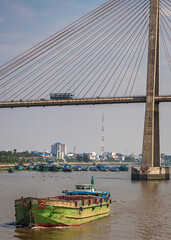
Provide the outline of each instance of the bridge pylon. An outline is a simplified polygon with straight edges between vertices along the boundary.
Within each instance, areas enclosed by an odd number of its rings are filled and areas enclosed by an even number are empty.
[[[142,163],[141,167],[132,167],[132,180],[143,180],[166,179],[170,178],[170,167],[161,167],[160,150],[160,127],[159,102],[155,102],[155,97],[159,97],[160,83],[160,38],[160,0],[151,0],[150,13],[149,36],[148,55],[147,78],[146,101],[145,117],[144,128],[143,147],[142,154]]]

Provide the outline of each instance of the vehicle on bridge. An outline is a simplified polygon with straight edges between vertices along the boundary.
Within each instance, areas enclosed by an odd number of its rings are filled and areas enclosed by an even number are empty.
[[[74,94],[72,93],[50,93],[50,99],[53,100],[68,99],[74,99]]]

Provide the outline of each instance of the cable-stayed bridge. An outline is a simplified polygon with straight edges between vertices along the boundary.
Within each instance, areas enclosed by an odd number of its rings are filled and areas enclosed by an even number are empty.
[[[171,96],[160,96],[160,47],[162,46],[165,55],[167,68],[171,71],[171,65],[169,49],[170,45],[170,20],[171,4],[170,0],[110,0],[66,27],[49,37],[0,67],[0,108],[13,107],[21,107],[67,105],[130,103],[137,103],[146,102],[146,111],[144,132],[143,153],[142,174],[149,175],[143,172],[151,167],[160,167],[159,102],[171,102]],[[147,82],[147,91],[146,96],[137,96],[134,92],[135,88],[143,81]],[[63,94],[72,94],[72,98],[66,98],[50,99],[50,93]],[[147,66],[145,72],[143,66]],[[167,172],[163,175],[168,177]]]
[[[133,89],[142,81],[146,82],[146,73],[141,72],[144,71],[143,64],[145,65],[147,60],[150,11],[150,0],[131,1],[125,0],[116,1],[111,0],[71,24],[18,56],[0,67],[0,102],[40,100],[43,99],[47,100],[50,99],[50,93],[74,93],[74,99],[95,98],[113,98],[118,96],[127,97],[137,95]],[[170,20],[168,15],[170,8],[169,1],[163,0],[160,2],[161,26],[161,42],[164,47],[168,63],[170,58],[168,47],[169,41]]]

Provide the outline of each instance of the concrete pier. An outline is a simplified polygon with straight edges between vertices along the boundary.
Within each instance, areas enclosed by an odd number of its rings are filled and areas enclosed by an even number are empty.
[[[151,167],[147,168],[137,167],[132,167],[131,178],[133,180],[166,180],[170,179],[170,167]]]
[[[160,117],[159,113],[160,113],[159,103],[155,102],[155,97],[158,97],[160,93],[160,48],[160,0],[151,0],[150,14],[149,35],[148,63],[147,76],[146,104],[145,116],[144,131],[143,143],[142,158],[142,162],[141,167],[133,167],[131,175],[132,180],[164,180],[170,178],[170,167],[161,167],[160,150]]]

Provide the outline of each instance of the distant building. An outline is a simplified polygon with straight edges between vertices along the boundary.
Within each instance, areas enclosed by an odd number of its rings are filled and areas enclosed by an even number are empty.
[[[97,160],[97,154],[94,152],[91,152],[87,153],[88,156],[91,161],[93,161]]]
[[[58,142],[52,145],[51,146],[51,154],[52,154],[58,158],[56,159],[64,159],[64,155],[65,156],[67,151],[66,150],[66,144],[62,144]]]
[[[68,153],[67,156],[69,158],[74,158],[75,154],[73,153]]]
[[[113,159],[115,161],[125,161],[125,156],[121,154],[117,154],[114,152],[104,152],[102,156],[101,155],[101,160]]]

